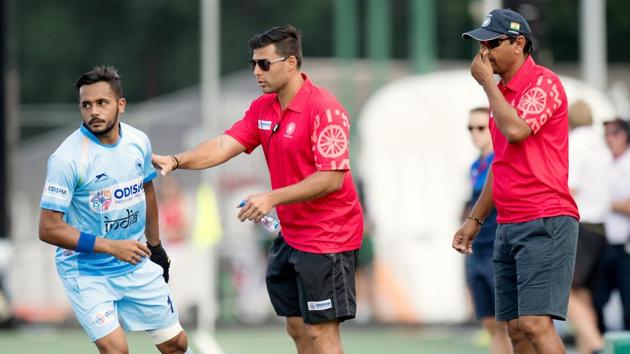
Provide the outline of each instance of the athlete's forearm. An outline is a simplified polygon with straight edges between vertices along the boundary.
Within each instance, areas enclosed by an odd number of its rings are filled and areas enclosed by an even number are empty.
[[[58,212],[42,209],[40,213],[39,233],[39,237],[41,241],[69,250],[75,250],[79,241],[80,235],[80,231],[63,221],[63,214]],[[94,253],[110,253],[110,241],[97,236],[94,245]]]
[[[221,135],[214,138],[204,141],[192,149],[175,155],[179,162],[178,168],[196,170],[210,168],[225,162],[244,151],[245,147],[240,144],[233,138],[227,135]]]
[[[487,96],[493,115],[494,120],[498,128],[509,143],[519,143],[531,134],[531,129],[523,119],[519,117],[515,108],[508,103],[501,92],[493,81],[487,81],[482,86]]]
[[[329,194],[340,190],[343,185],[345,175],[345,171],[317,171],[303,180],[295,184],[274,190],[270,193],[274,205],[280,205],[306,201],[323,197]]]
[[[158,217],[158,210],[155,190],[152,182],[148,182],[144,184],[144,189],[146,201],[146,217],[145,234],[147,241],[151,246],[155,246],[160,244],[159,226]]]
[[[494,206],[492,192],[493,174],[491,166],[481,193],[479,197],[468,216],[481,220],[485,220],[492,210]]]

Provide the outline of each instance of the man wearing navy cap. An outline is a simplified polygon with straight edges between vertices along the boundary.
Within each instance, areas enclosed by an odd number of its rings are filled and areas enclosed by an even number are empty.
[[[563,345],[553,326],[553,319],[565,320],[574,267],[577,242],[579,213],[568,187],[568,110],[566,94],[558,77],[548,69],[536,64],[530,55],[533,48],[530,28],[526,20],[517,12],[507,9],[496,9],[489,13],[480,27],[461,35],[465,39],[474,39],[480,42],[480,48],[471,65],[471,74],[484,90],[490,105],[489,126],[493,142],[495,157],[480,197],[463,225],[454,235],[453,248],[462,253],[472,254],[472,242],[492,207],[496,207],[498,224],[493,257],[496,297],[495,303],[497,320],[507,322],[509,336],[516,354],[555,354],[566,353]],[[496,84],[493,74],[500,76],[500,83]]]

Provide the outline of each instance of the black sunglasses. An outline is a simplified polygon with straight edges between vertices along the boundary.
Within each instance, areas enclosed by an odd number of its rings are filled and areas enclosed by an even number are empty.
[[[251,69],[252,70],[256,69],[255,68],[257,64],[261,70],[264,71],[268,71],[270,68],[271,64],[278,62],[287,60],[289,58],[287,57],[283,57],[271,60],[265,59],[257,59],[259,60],[252,59],[248,61],[248,62]]]
[[[489,49],[493,49],[501,45],[502,42],[506,40],[510,40],[512,38],[508,37],[506,38],[498,38],[486,41],[480,41],[480,44],[485,47]]]
[[[471,132],[476,129],[477,130],[480,132],[484,131],[487,127],[485,126],[475,126],[469,125],[468,128],[469,132]]]

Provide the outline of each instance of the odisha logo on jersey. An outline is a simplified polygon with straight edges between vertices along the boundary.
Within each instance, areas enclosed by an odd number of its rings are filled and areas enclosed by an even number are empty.
[[[92,210],[99,212],[106,211],[110,209],[112,202],[112,198],[111,191],[107,190],[102,190],[97,192],[91,197],[90,202]]]
[[[65,188],[55,185],[50,184],[47,188],[49,192],[56,194],[63,195],[67,195],[67,191]]]
[[[143,183],[141,182],[139,183],[133,184],[133,185],[115,189],[114,194],[114,196],[117,200],[126,198],[134,196],[139,193],[143,192]]]

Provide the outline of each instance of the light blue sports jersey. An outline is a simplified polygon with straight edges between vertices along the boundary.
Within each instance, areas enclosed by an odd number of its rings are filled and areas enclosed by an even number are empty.
[[[151,144],[146,134],[126,124],[120,123],[120,137],[117,143],[112,145],[104,145],[83,125],[67,138],[49,158],[47,175],[40,207],[64,213],[64,221],[80,231],[115,240],[131,239],[145,242],[146,207],[144,191],[144,184],[154,179],[157,175],[151,163]],[[101,253],[87,254],[61,248],[56,249],[56,262],[58,273],[62,278],[73,277],[80,275],[101,275],[116,276],[133,271],[137,266],[121,261],[110,255]]]

